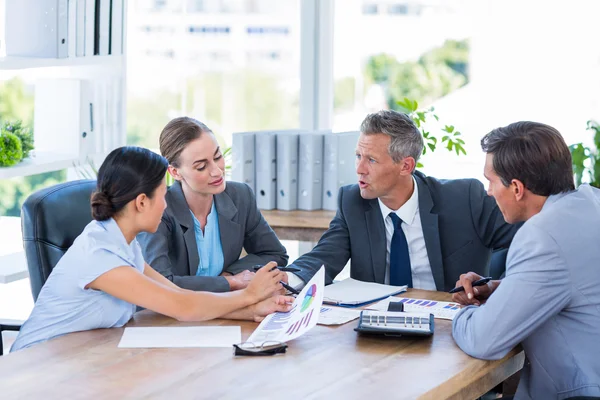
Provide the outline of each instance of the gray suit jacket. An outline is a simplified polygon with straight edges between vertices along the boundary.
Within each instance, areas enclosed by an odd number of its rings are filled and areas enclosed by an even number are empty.
[[[480,307],[470,306],[461,311],[453,321],[453,335],[458,345],[468,354],[482,359],[500,359],[521,342],[527,357],[515,399],[563,399],[576,396],[600,396],[600,245],[600,191],[584,184],[576,191],[549,197],[541,211],[526,222],[514,238],[508,253],[506,277],[485,304]]]
[[[416,171],[414,175],[418,186],[419,196],[419,210],[426,247],[436,287],[439,291],[447,291],[454,287],[461,273],[472,271],[487,275],[489,271],[489,262],[492,249],[508,248],[518,227],[506,224],[493,198],[487,196],[482,184],[476,179],[448,180],[437,180]],[[338,197],[338,210],[328,229],[313,250],[298,259],[292,264],[303,271],[295,273],[307,282],[324,263],[326,270],[326,283],[330,283],[351,259],[351,278],[364,281],[384,283],[386,266],[386,238],[384,222],[377,199],[367,200],[361,197],[358,185],[350,185],[341,188]]]
[[[141,246],[146,262],[159,272],[177,285],[185,289],[219,292],[229,291],[230,287],[225,278],[220,276],[214,277],[196,276],[199,263],[199,257],[192,216],[179,182],[175,182],[168,190],[166,195],[167,207],[163,215],[161,223],[156,233],[140,233],[137,238]],[[224,271],[236,274],[257,264],[263,265],[268,262],[274,261],[283,266],[287,264],[288,257],[285,249],[256,206],[256,200],[252,191],[245,183],[227,182],[225,191],[214,196],[220,231],[220,235],[224,256]],[[239,259],[243,247],[248,254],[245,258]]]

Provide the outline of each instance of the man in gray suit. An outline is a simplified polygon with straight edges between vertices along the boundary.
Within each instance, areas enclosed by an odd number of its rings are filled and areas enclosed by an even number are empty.
[[[462,272],[473,270],[481,274],[488,274],[491,251],[508,247],[518,227],[506,224],[493,199],[487,196],[482,184],[476,179],[439,180],[415,171],[416,164],[423,150],[422,135],[407,115],[393,111],[381,111],[367,116],[363,122],[356,150],[356,168],[358,184],[342,187],[339,192],[337,214],[315,248],[295,261],[292,265],[301,269],[295,276],[288,273],[291,285],[298,285],[308,281],[324,263],[326,270],[326,279],[329,284],[351,259],[351,277],[363,281],[401,285],[430,290],[450,290]]]
[[[600,396],[600,348],[598,341],[600,326],[600,191],[585,184],[575,191],[570,152],[559,132],[550,126],[531,122],[518,122],[491,132],[482,139],[482,148],[487,153],[484,172],[490,183],[488,192],[495,198],[507,222],[512,223],[526,221],[514,238],[508,253],[506,276],[502,281],[493,281],[484,286],[472,287],[471,282],[481,278],[477,273],[464,274],[456,284],[466,290],[454,296],[455,300],[468,305],[453,320],[453,335],[458,345],[471,356],[486,359],[500,359],[521,342],[527,357],[515,399],[565,399],[577,396]]]

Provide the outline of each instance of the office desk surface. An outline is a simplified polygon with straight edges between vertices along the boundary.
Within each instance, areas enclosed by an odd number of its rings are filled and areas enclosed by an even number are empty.
[[[173,349],[117,349],[123,329],[106,329],[70,334],[0,358],[0,392],[3,399],[143,398],[200,399],[230,398],[235,399],[274,398],[297,399],[303,398],[326,399],[474,399],[522,368],[524,356],[520,349],[514,350],[501,361],[483,361],[469,357],[458,348],[451,337],[451,321],[435,320],[435,335],[429,339],[388,339],[358,336],[353,330],[358,321],[335,327],[317,326],[305,335],[290,342],[287,354],[267,357],[234,357],[232,349],[221,348]],[[147,311],[136,314],[128,326],[242,325],[242,339],[247,338],[258,324],[251,322],[217,320],[204,323],[184,323]],[[411,290],[403,296],[439,300],[449,300],[446,293]]]
[[[302,241],[317,242],[321,236],[328,228],[331,221],[335,215],[335,211],[325,210],[304,211],[302,210],[284,211],[278,210],[260,210],[265,219],[281,240],[297,240]]]

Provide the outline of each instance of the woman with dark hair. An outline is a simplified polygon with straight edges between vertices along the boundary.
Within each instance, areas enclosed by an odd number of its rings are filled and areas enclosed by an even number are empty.
[[[257,208],[255,196],[249,186],[243,183],[225,181],[225,163],[222,152],[212,131],[204,124],[192,118],[180,117],[172,120],[164,128],[160,136],[160,151],[169,163],[169,172],[176,182],[168,189],[166,197],[167,206],[157,233],[142,233],[138,238],[145,258],[151,266],[175,284],[185,289],[219,292],[244,289],[255,274],[249,270],[255,265],[262,265],[272,261],[281,266],[287,265],[288,257],[284,248]],[[248,254],[240,259],[243,248]]]
[[[55,267],[43,287],[30,317],[24,324],[12,348],[15,351],[52,338],[72,332],[102,328],[121,327],[130,320],[137,305],[183,321],[199,321],[222,317],[234,319],[259,319],[275,311],[288,311],[293,298],[277,295],[282,288],[280,281],[285,275],[272,264],[259,270],[247,289],[233,293],[220,294],[189,291],[178,287],[146,264],[136,237],[141,232],[155,232],[160,224],[162,214],[166,206],[165,199],[166,188],[165,177],[168,164],[165,158],[146,149],[135,147],[122,147],[111,152],[99,170],[97,188],[91,199],[93,221],[89,223]]]

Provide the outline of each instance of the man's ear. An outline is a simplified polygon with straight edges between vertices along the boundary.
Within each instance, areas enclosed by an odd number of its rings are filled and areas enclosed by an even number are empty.
[[[168,172],[173,178],[174,179],[178,181],[181,181],[183,178],[179,172],[178,168],[175,167],[171,165],[169,165],[168,168]]]
[[[136,209],[138,212],[142,212],[150,206],[149,201],[150,199],[143,192],[136,197],[135,201],[135,205]]]
[[[406,157],[400,161],[401,165],[401,169],[400,171],[402,175],[409,175],[413,173],[416,167],[416,162],[414,158],[412,157]]]
[[[516,201],[521,201],[523,198],[525,194],[525,187],[521,181],[516,179],[511,180],[511,189],[515,198]]]

